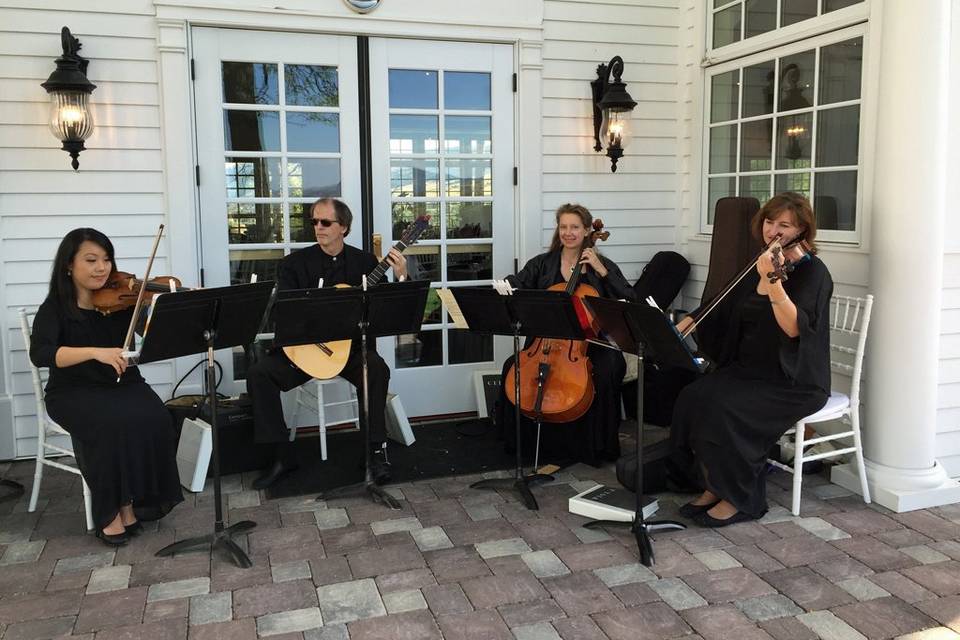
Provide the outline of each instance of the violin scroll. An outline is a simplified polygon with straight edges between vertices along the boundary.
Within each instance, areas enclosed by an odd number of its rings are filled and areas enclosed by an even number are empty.
[[[812,247],[805,239],[800,239],[783,246],[777,240],[770,248],[773,270],[766,275],[771,285],[779,280],[785,281],[789,280],[789,274],[793,272],[798,265],[810,259]]]

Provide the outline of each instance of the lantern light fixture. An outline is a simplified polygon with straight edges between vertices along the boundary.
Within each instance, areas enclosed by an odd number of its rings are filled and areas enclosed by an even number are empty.
[[[89,108],[89,96],[96,87],[87,78],[86,73],[89,61],[81,57],[78,53],[82,46],[77,38],[73,37],[68,27],[64,26],[61,32],[63,55],[55,60],[56,68],[41,86],[49,93],[51,107],[49,125],[54,136],[63,143],[62,149],[68,152],[72,159],[71,164],[75,171],[79,166],[78,155],[85,149],[84,142],[93,133],[94,123]]]
[[[597,78],[591,82],[593,102],[593,118],[595,143],[594,150],[598,152],[606,148],[606,154],[611,160],[611,171],[616,173],[618,160],[622,157],[628,131],[627,123],[629,115],[637,104],[626,90],[626,85],[621,79],[624,66],[623,59],[619,56],[614,56],[608,64],[600,64],[597,68]]]

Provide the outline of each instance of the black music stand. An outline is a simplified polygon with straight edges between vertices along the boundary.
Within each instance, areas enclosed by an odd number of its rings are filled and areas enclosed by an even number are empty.
[[[512,295],[502,295],[490,287],[451,288],[453,294],[470,330],[481,333],[513,336],[514,364],[519,367],[520,335],[564,339],[583,340],[584,336],[569,294],[562,291],[530,290],[515,290]],[[472,484],[471,489],[507,489],[515,491],[525,506],[531,510],[538,510],[539,506],[529,487],[533,485],[553,480],[552,476],[536,473],[525,477],[522,464],[520,378],[517,373],[514,380],[516,451],[515,478],[499,478],[482,480]]]
[[[253,341],[274,285],[272,281],[217,288],[191,290],[159,295],[154,300],[145,337],[139,353],[138,363],[142,364],[207,352],[206,382],[207,400],[210,404],[215,511],[215,520],[213,533],[176,542],[157,551],[156,556],[167,556],[199,546],[209,545],[211,553],[218,547],[226,550],[236,565],[246,569],[253,565],[247,554],[231,539],[234,535],[248,531],[257,525],[251,521],[240,521],[228,527],[224,527],[220,478],[214,350],[246,345]]]
[[[360,288],[329,288],[282,292],[276,303],[279,304],[274,342],[275,346],[316,343],[357,337],[358,331],[361,344],[362,384],[363,399],[360,421],[364,430],[365,472],[363,482],[325,492],[316,499],[329,499],[361,491],[366,493],[372,500],[381,502],[392,509],[400,509],[400,503],[375,482],[372,475],[369,424],[369,398],[367,348],[368,338],[417,333],[420,329],[429,288],[429,281],[411,281],[400,283],[383,283],[367,290]]]
[[[635,535],[642,564],[650,566],[655,562],[649,533],[656,530],[685,529],[685,525],[674,521],[646,522],[642,510],[643,476],[643,383],[645,353],[649,352],[650,359],[664,366],[699,371],[696,361],[678,332],[663,312],[644,303],[633,303],[588,296],[583,299],[603,331],[621,351],[635,353],[638,359],[637,398],[637,423],[636,444],[637,466],[635,484],[635,514],[632,522],[601,520],[588,522],[583,527],[592,528],[604,526],[629,526]]]

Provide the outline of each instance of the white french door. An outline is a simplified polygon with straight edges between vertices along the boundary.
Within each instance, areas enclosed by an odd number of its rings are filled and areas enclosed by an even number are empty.
[[[412,278],[431,280],[432,288],[485,284],[512,271],[514,234],[512,46],[370,38],[371,127],[374,229],[364,229],[361,220],[360,138],[357,37],[209,28],[192,29],[199,184],[201,255],[206,287],[243,283],[255,272],[261,281],[276,278],[278,261],[291,252],[314,242],[308,205],[321,195],[343,198],[356,215],[347,242],[361,247],[366,234],[381,233],[386,251],[416,215],[431,214],[431,227],[407,253]],[[392,369],[391,392],[398,393],[409,417],[477,410],[473,386],[474,371],[497,369],[508,353],[509,343],[455,329],[432,291],[420,334],[378,340],[378,351]],[[221,392],[242,392],[246,358],[239,349],[217,354],[225,369]]]
[[[508,351],[508,343],[454,328],[434,291],[438,288],[485,284],[512,271],[514,232],[512,46],[504,45],[389,39],[370,39],[373,180],[374,188],[374,230],[394,242],[410,222],[419,215],[431,215],[430,227],[406,253],[412,279],[428,279],[433,283],[420,333],[378,340],[378,351],[392,368],[391,390],[400,395],[407,415],[420,416],[471,411],[477,409],[473,386],[474,371],[499,369]]]
[[[193,46],[201,224],[201,248],[205,287],[248,282],[254,272],[260,281],[276,279],[278,262],[293,250],[315,243],[308,206],[320,196],[342,198],[357,215],[347,242],[360,246],[365,231],[360,220],[359,123],[356,38],[211,28],[193,28]],[[221,392],[242,391],[245,361],[242,348],[217,354],[225,369]]]

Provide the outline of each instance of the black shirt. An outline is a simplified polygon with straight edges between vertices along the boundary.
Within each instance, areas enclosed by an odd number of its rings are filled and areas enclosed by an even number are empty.
[[[378,266],[378,261],[374,255],[345,243],[342,252],[335,257],[327,255],[317,243],[290,254],[281,261],[279,269],[278,284],[280,290],[316,288],[321,277],[324,281],[323,287],[332,287],[338,284],[348,284],[352,286],[361,286],[363,275],[368,275]]]
[[[55,365],[56,352],[61,347],[122,347],[133,311],[132,308],[105,316],[97,311],[80,309],[80,318],[74,318],[66,314],[57,300],[48,297],[41,305],[33,321],[30,350],[31,361],[38,367],[48,367],[50,372],[46,389],[48,393],[59,388],[82,386],[117,385],[117,374],[113,367],[94,360],[89,360],[70,367],[60,368]],[[143,378],[136,366],[129,366],[121,378],[121,383],[143,382]]]

